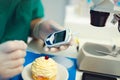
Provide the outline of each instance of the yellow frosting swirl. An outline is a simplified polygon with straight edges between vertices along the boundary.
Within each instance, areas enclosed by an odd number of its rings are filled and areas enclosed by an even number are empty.
[[[42,76],[50,78],[56,75],[57,73],[57,63],[51,58],[45,59],[45,57],[40,57],[38,58],[33,62],[31,67],[32,69],[32,74],[34,74],[36,76]]]

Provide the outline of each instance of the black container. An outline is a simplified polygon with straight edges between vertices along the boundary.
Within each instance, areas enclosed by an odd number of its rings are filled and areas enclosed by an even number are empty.
[[[90,10],[90,17],[91,21],[90,24],[97,27],[104,27],[108,18],[108,16],[111,14],[107,12],[102,12],[98,11]]]
[[[95,74],[89,73],[83,73],[82,80],[117,80],[117,78],[108,76]]]

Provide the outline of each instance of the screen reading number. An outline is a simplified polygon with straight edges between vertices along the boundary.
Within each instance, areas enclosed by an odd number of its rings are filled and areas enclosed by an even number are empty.
[[[54,35],[54,39],[55,38],[53,42],[54,44],[57,43],[61,42],[65,40],[66,31],[62,31],[64,32],[60,32]]]

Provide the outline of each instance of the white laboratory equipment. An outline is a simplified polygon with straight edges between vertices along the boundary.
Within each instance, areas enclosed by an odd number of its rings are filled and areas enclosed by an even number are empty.
[[[77,58],[77,66],[79,70],[84,72],[82,77],[84,78],[81,80],[119,80],[116,78],[120,77],[120,68],[119,70],[120,66],[120,47],[116,47],[116,45],[108,45],[97,43],[90,42],[86,42],[82,47]]]
[[[111,23],[115,24],[116,23],[118,22],[118,30],[120,33],[120,17],[119,16],[120,12],[119,14],[120,10],[120,0],[92,0],[92,4],[91,2],[92,5],[90,9],[90,13],[91,23],[90,21],[91,25],[98,27],[104,27],[108,18],[111,12],[113,15],[113,20],[112,18]]]

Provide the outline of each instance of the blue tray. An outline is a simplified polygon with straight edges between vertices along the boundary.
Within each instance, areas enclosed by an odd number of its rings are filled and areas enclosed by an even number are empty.
[[[46,54],[42,53],[44,54],[36,54],[33,52],[27,51],[27,54],[25,58],[25,62],[24,66],[25,66],[30,63],[32,62],[37,58],[41,56],[46,56],[46,55],[50,57],[54,57],[54,55]],[[67,80],[75,80],[76,74],[76,70],[77,68],[76,63],[76,59],[74,58],[72,58],[66,57],[73,61],[74,64],[71,68],[67,69],[69,74],[69,79]],[[23,80],[21,76],[21,74],[20,74],[16,76],[9,80]]]

